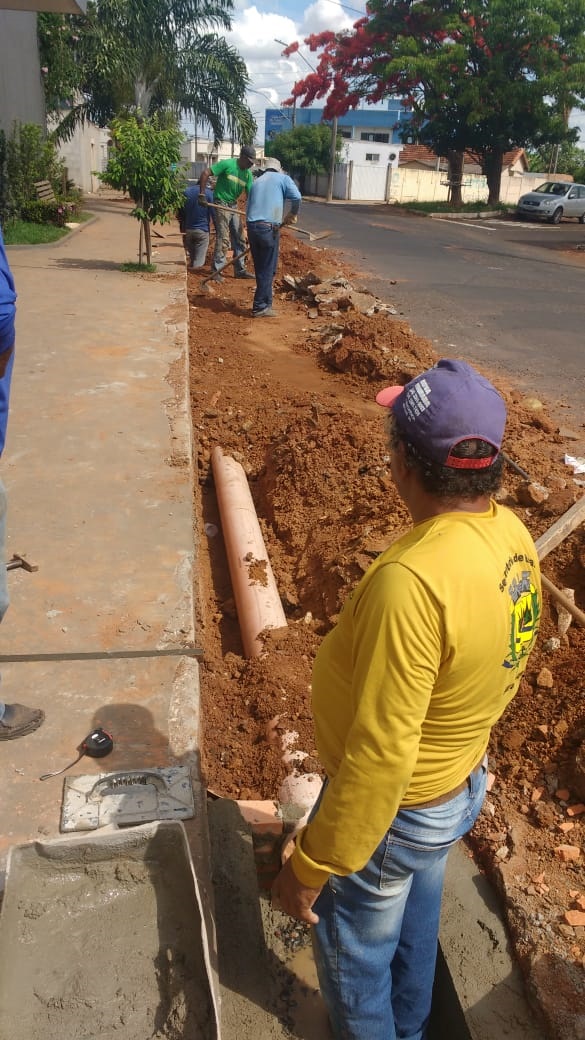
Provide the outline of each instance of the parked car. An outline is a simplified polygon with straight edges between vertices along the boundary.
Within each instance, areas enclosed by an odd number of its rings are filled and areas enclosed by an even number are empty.
[[[516,217],[533,217],[546,220],[554,224],[559,224],[563,217],[576,217],[581,223],[585,223],[585,185],[555,181],[546,181],[534,190],[521,196],[518,202],[516,210]]]

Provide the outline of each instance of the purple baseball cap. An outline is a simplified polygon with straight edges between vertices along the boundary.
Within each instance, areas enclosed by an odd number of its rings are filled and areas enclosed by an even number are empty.
[[[409,441],[427,457],[447,466],[460,469],[482,469],[491,466],[499,454],[506,424],[506,407],[503,399],[494,386],[469,365],[462,361],[446,358],[439,361],[437,365],[417,376],[404,386],[391,386],[380,391],[376,396],[377,403],[390,409],[398,425]],[[458,458],[451,453],[460,442],[471,438],[485,441],[495,449],[495,454],[485,458]]]

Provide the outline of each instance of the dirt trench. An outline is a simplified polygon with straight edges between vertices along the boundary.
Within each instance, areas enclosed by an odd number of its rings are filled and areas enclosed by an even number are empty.
[[[342,286],[317,302],[309,287],[331,277],[356,287],[360,279],[335,252],[302,244],[283,234],[274,319],[251,320],[253,283],[232,279],[206,293],[200,286],[204,274],[189,273],[192,412],[198,458],[197,527],[201,534],[198,599],[205,657],[201,669],[204,768],[209,787],[225,797],[275,799],[285,767],[265,735],[275,717],[298,734],[298,747],[308,753],[305,769],[319,769],[310,711],[311,665],[320,640],[335,621],[344,600],[377,554],[409,526],[409,518],[392,484],[383,420],[374,400],[376,390],[390,382],[402,382],[434,362],[439,355],[403,321],[386,312],[362,313],[368,302]],[[583,661],[585,631],[573,624],[559,636],[559,617],[550,597],[545,594],[541,634],[518,695],[493,733],[489,760],[496,779],[471,840],[476,857],[502,895],[514,949],[551,1036],[576,1040],[585,1037],[585,874],[583,867],[585,828],[585,732]],[[210,454],[215,444],[241,462],[246,472],[287,619],[287,628],[267,635],[265,656],[244,660],[211,473]],[[564,460],[565,453],[585,455],[585,429],[565,431],[543,403],[524,397],[496,371],[484,369],[506,398],[509,414],[504,450],[549,493],[541,495],[509,468],[501,495],[538,538],[582,494]],[[557,586],[574,588],[577,605],[585,609],[585,533],[582,525],[545,559],[543,570]]]

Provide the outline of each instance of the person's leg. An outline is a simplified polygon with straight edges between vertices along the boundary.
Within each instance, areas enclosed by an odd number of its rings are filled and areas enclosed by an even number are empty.
[[[278,265],[278,255],[280,248],[280,228],[275,228],[273,233],[274,235],[274,244],[272,265],[271,284],[271,301],[268,307],[272,307],[273,298],[274,282]]]
[[[402,1040],[424,1036],[431,1008],[432,984],[435,972],[443,881],[449,848],[471,829],[480,812],[485,797],[487,780],[487,757],[469,777],[467,790],[443,805],[424,810],[403,811],[398,814],[391,829],[392,841],[407,842],[414,840],[420,845],[428,843],[434,849],[439,832],[446,839],[452,837],[442,855],[439,849],[433,854],[436,858],[429,868],[415,873],[404,916],[400,940],[392,968],[393,981],[392,1002],[397,1035]],[[423,922],[420,906],[426,907],[426,915]],[[433,893],[440,887],[439,899],[435,900]],[[420,987],[423,979],[428,980],[426,986]],[[425,1026],[421,1026],[423,1015]]]
[[[230,236],[229,223],[230,215],[222,210],[214,209],[212,211],[216,234],[214,253],[212,267],[214,271],[219,272],[226,265],[227,259],[226,255],[230,242]]]
[[[258,315],[266,310],[271,309],[272,299],[272,281],[274,266],[274,252],[278,247],[278,237],[269,225],[257,227],[250,225],[248,231],[249,239],[256,277],[256,289],[253,302],[253,314]]]
[[[241,257],[246,248],[246,242],[243,229],[242,219],[240,213],[235,210],[230,218],[230,235],[233,254],[235,258],[234,269],[236,277],[245,277],[250,279],[254,277],[251,272],[247,272],[245,266],[245,260]]]
[[[184,234],[184,240],[185,248],[187,252],[188,256],[188,263],[191,268],[193,261],[193,251],[194,247],[193,238],[193,230],[187,229]]]
[[[187,232],[187,238],[189,246],[190,264],[191,269],[198,269],[204,266],[206,260],[209,243],[209,234],[200,229],[192,229]]]
[[[0,699],[0,739],[13,739],[34,731],[40,726],[44,719],[44,713],[38,709],[31,709],[19,704],[7,704]],[[7,505],[6,492],[2,481],[0,479],[0,623],[9,607],[9,599],[5,553],[6,533],[6,517]]]
[[[472,776],[467,790],[441,806],[399,813],[390,830],[363,870],[346,878],[332,877],[313,908],[321,919],[314,929],[315,956],[323,998],[328,1008],[336,1040],[424,1040],[430,1013],[444,872],[449,848],[470,829],[481,807],[485,792],[486,770],[481,768]]]

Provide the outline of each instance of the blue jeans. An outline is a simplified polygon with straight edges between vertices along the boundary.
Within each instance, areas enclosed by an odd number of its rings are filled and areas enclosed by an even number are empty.
[[[278,264],[280,231],[279,226],[268,222],[258,221],[247,224],[249,243],[254,264],[256,279],[256,289],[253,302],[253,312],[262,311],[272,306],[273,296],[273,282]]]
[[[228,263],[226,254],[231,245],[233,253],[236,258],[234,265],[236,274],[243,272],[245,268],[245,263],[240,257],[246,248],[246,244],[243,232],[241,216],[234,203],[233,212],[229,213],[219,209],[213,209],[212,212],[216,235],[214,254],[212,264],[213,271],[219,272]]]
[[[467,788],[445,804],[424,809],[399,811],[386,835],[362,871],[346,877],[332,875],[313,908],[320,918],[313,930],[315,957],[321,990],[330,1018],[336,1040],[424,1040],[430,1015],[444,874],[449,848],[471,829],[480,811],[485,794],[487,778],[487,758],[468,778]]]
[[[6,521],[7,499],[5,488],[2,481],[0,479],[0,622],[1,622],[9,605],[9,597],[7,581],[7,576],[5,552],[6,534]],[[0,721],[3,717],[5,712],[5,706],[4,702],[0,700]]]

